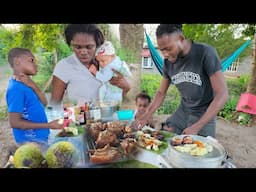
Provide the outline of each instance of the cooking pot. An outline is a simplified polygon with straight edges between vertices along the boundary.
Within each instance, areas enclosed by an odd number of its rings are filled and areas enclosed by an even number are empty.
[[[106,101],[108,102],[104,101],[106,102],[100,102],[101,113],[101,117],[104,118],[111,118],[116,111],[117,111],[118,107],[119,107],[117,102],[113,101]]]
[[[112,117],[113,115],[116,111],[116,107],[114,106],[109,106],[107,107],[101,107],[101,117],[104,118]]]
[[[173,139],[177,138],[181,138],[181,139],[185,136],[190,136],[194,140],[198,140],[202,142],[207,143],[213,147],[213,150],[205,155],[201,156],[193,156],[187,153],[177,151],[171,143],[171,142],[168,143],[167,158],[169,162],[173,167],[178,168],[220,168],[222,164],[223,161],[225,161],[227,154],[223,146],[215,139],[211,137],[205,137],[197,135],[178,135],[174,137],[173,138]]]

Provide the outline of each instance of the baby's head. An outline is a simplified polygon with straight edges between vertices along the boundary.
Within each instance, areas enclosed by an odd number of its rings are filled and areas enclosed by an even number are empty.
[[[149,105],[151,101],[151,99],[149,95],[144,92],[142,92],[137,95],[136,96],[135,100],[138,113],[145,113],[147,108]]]
[[[112,61],[115,57],[115,51],[114,47],[110,41],[105,41],[96,51],[95,55],[97,60],[98,60],[100,67],[104,67]]]
[[[29,75],[35,75],[37,72],[37,66],[35,62],[35,58],[34,56],[29,49],[21,48],[12,48],[8,53],[8,61],[10,65],[16,72],[23,73]]]

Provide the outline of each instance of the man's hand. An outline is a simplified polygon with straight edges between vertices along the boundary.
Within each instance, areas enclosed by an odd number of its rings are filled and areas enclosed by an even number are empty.
[[[197,128],[190,126],[191,127],[187,127],[187,128],[183,130],[182,134],[189,135],[197,135],[199,131],[198,130]]]
[[[13,78],[18,81],[22,82],[28,86],[32,88],[36,87],[35,86],[35,82],[30,78],[31,77],[25,74],[22,73],[18,75],[14,75]]]
[[[133,126],[131,127],[137,130],[139,130],[143,128],[147,123],[147,121],[145,120],[137,120],[133,122],[131,126]]]
[[[132,126],[136,129],[142,129],[145,125],[149,123],[150,119],[151,117],[152,119],[152,115],[151,115],[147,113],[144,114],[144,115],[139,118],[135,121],[134,121]]]

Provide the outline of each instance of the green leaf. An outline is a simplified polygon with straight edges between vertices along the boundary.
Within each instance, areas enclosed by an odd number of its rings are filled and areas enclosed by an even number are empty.
[[[161,145],[159,146],[159,150],[156,151],[154,150],[147,149],[143,147],[143,149],[147,150],[148,151],[153,152],[157,154],[162,154],[168,147],[168,143],[170,139],[171,138],[175,136],[175,133],[174,133],[167,131],[160,131],[160,132],[164,137],[164,138]]]
[[[113,163],[106,168],[158,168],[157,166],[147,163],[136,160],[128,160],[128,161]]]
[[[175,136],[175,133],[174,133],[167,131],[160,131],[160,133],[164,136],[165,140],[169,138],[171,138]]]

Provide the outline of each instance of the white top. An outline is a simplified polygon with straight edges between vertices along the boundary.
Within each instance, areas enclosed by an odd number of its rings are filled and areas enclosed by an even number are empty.
[[[66,88],[67,95],[69,99],[77,101],[82,99],[86,101],[90,101],[94,99],[98,99],[99,97],[99,89],[102,84],[101,81],[97,80],[90,72],[79,60],[74,53],[72,55],[61,60],[57,63],[55,68],[53,74],[54,75],[60,79],[65,83],[67,84],[67,90]]]
[[[100,89],[100,100],[109,101],[113,101],[113,100],[122,102],[122,92],[123,90],[109,83],[109,80],[116,74],[111,70],[114,69],[119,72],[125,77],[131,77],[132,75],[129,68],[125,62],[121,60],[117,55],[112,62],[105,66],[105,67],[100,69],[96,74],[96,78],[102,82],[103,83],[104,83],[102,87]]]

